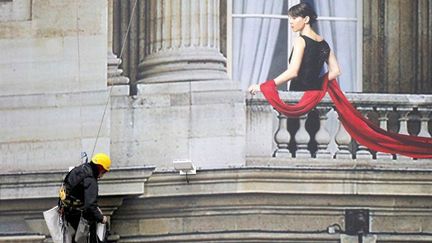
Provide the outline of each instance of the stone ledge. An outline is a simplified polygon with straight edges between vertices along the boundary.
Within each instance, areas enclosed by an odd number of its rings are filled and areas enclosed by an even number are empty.
[[[247,168],[252,168],[256,167],[259,168],[263,167],[270,168],[292,169],[329,170],[340,170],[373,171],[382,171],[425,172],[432,172],[432,159],[421,159],[417,160],[407,159],[392,160],[380,159],[375,160],[371,159],[360,159],[356,160],[348,159],[327,159],[311,158],[307,159],[285,158],[255,157],[248,157],[246,160],[246,164]]]
[[[432,234],[426,235],[428,234],[423,234],[419,232],[420,233],[404,234],[389,233],[387,234],[378,234],[377,237],[377,242],[383,243],[387,242],[390,243],[399,242],[404,243],[402,242],[410,243],[414,242],[418,243],[423,242],[432,242]]]
[[[218,232],[210,233],[208,232],[188,234],[174,234],[166,236],[149,236],[127,237],[123,237],[117,242],[199,242],[211,242],[215,241],[232,242],[297,242],[295,243],[304,242],[341,242],[340,240],[346,240],[342,242],[350,242],[345,234],[312,233],[306,233],[272,232],[247,231],[245,232]],[[377,242],[398,242],[402,243],[404,242],[408,243],[415,242],[432,242],[432,236],[414,234],[396,235],[387,234],[381,235],[368,234],[368,238],[376,238]],[[357,235],[356,237],[354,242],[357,242]]]
[[[356,105],[369,105],[384,107],[390,106],[407,107],[405,106],[414,107],[421,107],[428,108],[432,102],[432,95],[418,94],[415,95],[411,94],[391,94],[369,93],[344,93],[349,101]],[[281,98],[284,102],[295,103],[303,96],[303,92],[295,92],[291,91],[287,92],[281,91],[279,93]],[[268,104],[264,97],[262,93],[258,93],[258,94],[254,96],[248,95],[246,98],[246,103],[250,105],[257,104]],[[327,104],[332,102],[330,97],[327,93],[321,102],[322,103]]]
[[[312,240],[319,242],[339,242],[339,234],[335,234],[331,235],[326,233],[303,233],[277,232],[279,231],[269,232],[262,231],[256,230],[258,231],[245,231],[241,232],[237,231],[233,232],[197,232],[189,234],[175,234],[164,236],[149,236],[127,237],[121,237],[118,242],[213,242],[215,241],[232,242],[297,242],[295,243],[304,242],[309,242]]]
[[[7,243],[14,242],[44,242],[46,238],[46,236],[44,235],[4,235],[0,234],[0,242],[9,242]]]
[[[141,197],[129,200],[125,203],[125,209],[119,209],[123,212],[117,216],[117,219],[131,220],[136,219],[197,217],[197,218],[234,216],[239,217],[251,215],[286,217],[298,215],[305,217],[314,218],[322,216],[330,216],[336,218],[333,223],[338,223],[343,224],[343,211],[348,208],[350,209],[367,208],[374,212],[372,215],[376,223],[386,223],[382,220],[387,220],[391,222],[401,221],[410,217],[432,217],[432,211],[428,197],[421,198],[417,197],[375,196],[357,196],[286,194],[252,193],[239,193],[237,194],[215,195],[181,196],[150,198]]]
[[[421,167],[409,166],[398,168],[391,166],[386,167],[382,165],[376,167],[367,163],[350,162],[318,165],[318,163],[312,164],[303,161],[303,165],[299,163],[285,166],[261,166],[206,170],[198,170],[196,175],[189,175],[189,185],[185,177],[171,171],[154,173],[146,184],[146,192],[144,197],[180,196],[197,195],[206,195],[238,193],[259,193],[321,195],[349,195],[426,196],[432,195],[432,175],[428,168],[429,164],[425,164]]]
[[[0,200],[23,199],[52,198],[56,198],[58,195],[58,189],[67,171],[43,171],[39,172],[21,172],[0,174]],[[143,167],[130,167],[114,168],[100,180],[99,187],[100,196],[127,195],[138,195],[144,193],[144,183],[153,173],[154,167],[141,166]]]

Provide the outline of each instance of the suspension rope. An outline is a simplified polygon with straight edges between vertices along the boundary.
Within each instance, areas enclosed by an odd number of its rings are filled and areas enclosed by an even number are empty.
[[[112,83],[110,89],[108,96],[105,106],[104,110],[100,123],[97,134],[93,149],[90,158],[93,157],[94,151],[95,151],[98,140],[103,123],[104,118],[106,114],[108,106],[112,92],[114,86]],[[132,10],[127,29],[122,41],[122,45],[119,57],[119,59],[121,59],[123,54],[124,49],[128,34],[129,34],[130,29],[133,18],[135,14],[135,11],[138,0],[135,0]]]
[[[77,55],[77,63],[78,75],[79,91],[80,95],[79,100],[79,108],[80,128],[80,141],[82,141],[83,137],[83,128],[82,121],[83,123],[82,116],[82,93],[81,74],[81,67],[80,48],[80,31],[79,14],[80,0],[78,0],[75,5],[76,7],[76,30],[77,34],[76,35]]]

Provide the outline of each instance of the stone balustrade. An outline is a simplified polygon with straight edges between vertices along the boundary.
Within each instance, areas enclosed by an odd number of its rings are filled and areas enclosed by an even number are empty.
[[[387,154],[370,150],[354,141],[337,119],[338,114],[334,111],[332,102],[328,94],[317,107],[306,115],[296,118],[290,118],[280,114],[271,107],[260,93],[259,95],[247,98],[247,157],[263,157],[272,155],[273,157],[335,159],[372,159],[376,160],[385,159],[390,160],[411,159],[400,155]],[[382,94],[350,93],[345,95],[361,113],[375,124],[388,131],[416,136],[431,137],[432,131],[432,95]],[[281,92],[281,98],[288,103],[295,103],[302,97],[303,92]]]

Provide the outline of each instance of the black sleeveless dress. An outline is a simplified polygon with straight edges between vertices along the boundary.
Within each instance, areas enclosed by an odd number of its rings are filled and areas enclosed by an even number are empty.
[[[295,79],[291,80],[290,91],[322,90],[323,78],[319,76],[325,61],[329,59],[328,58],[330,53],[330,48],[328,44],[325,40],[320,41],[316,41],[304,35],[300,35],[305,41],[305,46],[304,53],[298,75]],[[291,62],[292,52],[288,61]]]

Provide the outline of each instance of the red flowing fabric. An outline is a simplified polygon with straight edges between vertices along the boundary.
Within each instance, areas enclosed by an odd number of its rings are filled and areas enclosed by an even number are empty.
[[[328,92],[332,100],[339,115],[339,119],[342,123],[348,133],[359,143],[373,150],[393,154],[399,154],[414,158],[425,159],[427,158],[432,159],[432,138],[421,137],[399,134],[386,131],[377,126],[364,117],[360,112],[355,109],[342,92],[336,80],[328,80],[327,74],[325,76],[322,90],[305,91],[298,103],[294,104],[287,104],[280,99],[274,80],[267,81],[259,86],[268,102],[279,112],[289,117],[298,117],[307,113],[314,108],[315,108],[325,95]]]

